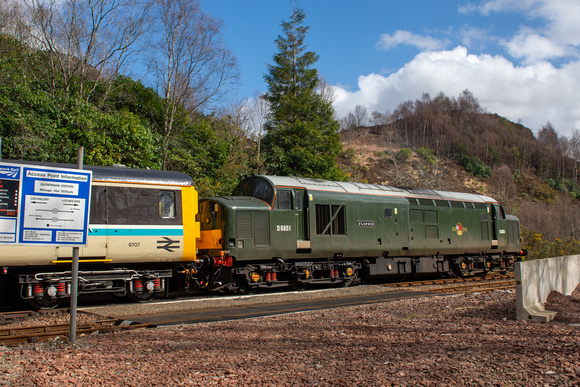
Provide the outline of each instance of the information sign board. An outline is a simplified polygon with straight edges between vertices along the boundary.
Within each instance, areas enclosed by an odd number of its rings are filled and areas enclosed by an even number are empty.
[[[52,168],[41,166],[0,163],[0,243],[70,246],[85,246],[87,241],[92,171],[74,169]]]

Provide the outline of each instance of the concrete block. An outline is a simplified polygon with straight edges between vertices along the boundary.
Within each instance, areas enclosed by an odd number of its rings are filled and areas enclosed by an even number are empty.
[[[548,296],[552,291],[557,291],[564,295],[570,295],[580,283],[580,255],[569,256],[550,258],[528,261],[516,262],[515,267],[516,291],[516,305],[517,319],[526,321],[530,320],[535,321],[547,322],[553,320],[557,312],[550,311],[546,311],[544,307]]]

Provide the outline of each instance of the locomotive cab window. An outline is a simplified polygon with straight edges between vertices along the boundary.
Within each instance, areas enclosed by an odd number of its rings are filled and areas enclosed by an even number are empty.
[[[175,191],[159,191],[159,214],[161,218],[174,218],[176,213],[175,208]]]
[[[497,219],[505,219],[505,213],[503,207],[499,205],[495,204],[493,206],[495,211],[495,215]]]
[[[274,187],[272,186],[266,181],[259,177],[251,177],[241,182],[234,190],[233,196],[249,196],[257,198],[264,201],[271,206],[273,205],[275,193],[274,192]]]
[[[292,201],[293,203],[292,197],[292,193],[291,191],[287,191],[281,190],[282,191],[278,191],[277,196],[277,200],[276,198],[278,209],[281,210],[292,210],[293,208]]]

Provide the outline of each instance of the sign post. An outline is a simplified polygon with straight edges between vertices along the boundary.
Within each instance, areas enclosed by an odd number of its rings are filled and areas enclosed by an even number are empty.
[[[70,309],[69,340],[72,344],[76,343],[77,312],[78,296],[78,280],[79,258],[79,247],[75,246],[73,249],[71,276],[71,294]],[[77,153],[77,169],[82,170],[83,166],[84,151],[83,147],[79,147]]]

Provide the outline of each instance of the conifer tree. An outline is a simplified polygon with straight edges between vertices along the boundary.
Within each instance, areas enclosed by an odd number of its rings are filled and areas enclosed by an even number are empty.
[[[278,50],[273,59],[275,64],[268,66],[268,73],[264,77],[269,88],[265,96],[270,105],[270,113],[265,126],[266,134],[262,142],[264,151],[264,163],[269,173],[339,180],[343,180],[346,176],[337,166],[336,157],[343,150],[338,132],[339,124],[334,117],[334,110],[331,103],[317,92],[319,81],[317,69],[312,67],[319,58],[313,51],[306,51],[304,40],[309,27],[303,26],[304,11],[294,7],[290,21],[282,22],[283,36],[278,36],[276,43]]]

